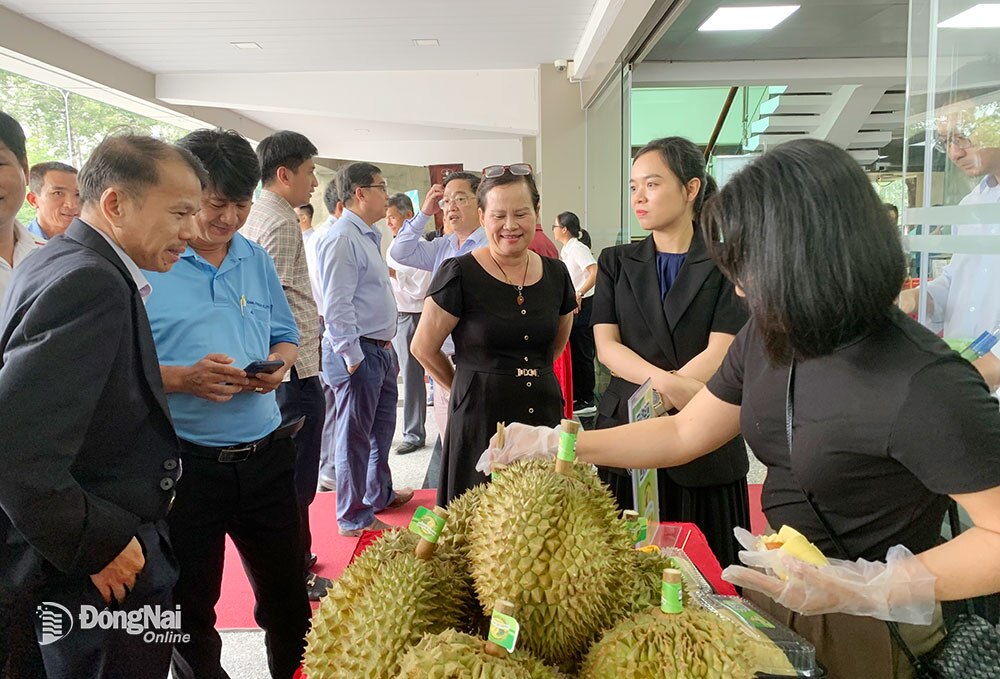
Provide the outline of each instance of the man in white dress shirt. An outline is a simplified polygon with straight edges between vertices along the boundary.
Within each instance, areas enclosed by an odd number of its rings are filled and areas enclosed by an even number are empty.
[[[432,272],[398,264],[388,253],[387,260],[390,271],[390,280],[398,308],[397,333],[393,341],[403,378],[404,394],[404,414],[403,441],[395,450],[396,455],[404,455],[423,448],[425,444],[426,396],[423,366],[410,354],[410,343],[421,316],[424,301],[432,276]],[[411,199],[404,194],[398,193],[389,198],[386,213],[387,224],[394,238],[406,222],[415,215]]]
[[[941,275],[928,283],[928,316],[931,328],[942,332],[945,339],[973,340],[982,333],[992,331],[1000,325],[1000,255],[955,253]],[[937,150],[946,153],[955,166],[970,178],[981,178],[977,185],[960,201],[960,205],[983,204],[1000,204],[1000,139],[984,129],[983,104],[968,100],[949,106],[938,119]],[[994,391],[1000,388],[1000,343],[994,349],[973,363]],[[973,236],[1000,236],[1000,223],[959,224],[952,227],[952,235]],[[902,294],[900,306],[906,312],[913,313],[917,308],[919,289],[914,289]]]

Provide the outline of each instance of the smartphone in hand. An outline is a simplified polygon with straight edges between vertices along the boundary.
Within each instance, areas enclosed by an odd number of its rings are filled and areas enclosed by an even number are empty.
[[[271,374],[280,369],[284,364],[284,362],[279,360],[259,360],[252,362],[244,368],[244,372],[249,376],[251,376],[262,373]]]

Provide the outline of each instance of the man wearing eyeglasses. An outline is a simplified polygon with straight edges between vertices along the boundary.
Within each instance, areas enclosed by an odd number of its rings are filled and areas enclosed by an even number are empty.
[[[385,508],[402,506],[414,496],[411,489],[394,490],[388,456],[396,425],[399,365],[391,343],[397,328],[397,307],[390,283],[389,272],[380,250],[381,234],[372,227],[386,215],[388,191],[380,169],[369,163],[354,163],[339,171],[337,192],[345,204],[342,215],[325,234],[317,236],[317,261],[322,289],[324,333],[322,369],[335,397],[336,443],[335,447],[337,519],[341,536],[359,537],[363,530],[383,530],[390,527],[374,516]]]
[[[432,186],[419,213],[405,222],[387,253],[399,264],[435,273],[444,261],[467,253],[486,245],[486,234],[480,224],[476,194],[481,176],[459,170],[448,175],[443,185]],[[435,422],[442,437],[446,430],[450,393],[435,384],[434,403]],[[446,235],[427,242],[423,237],[427,223],[437,212],[443,212]],[[435,446],[424,483],[427,488],[437,482],[441,451],[440,440]],[[454,354],[454,345],[449,335],[441,349],[450,359]]]
[[[927,284],[927,312],[932,329],[942,330],[944,339],[973,340],[985,331],[992,331],[1000,325],[1000,255],[955,253],[941,275]],[[1000,203],[1000,138],[986,131],[991,126],[982,124],[988,121],[989,106],[995,102],[977,103],[969,99],[947,107],[938,120],[936,150],[946,154],[955,166],[970,178],[981,178],[971,192],[960,201],[960,205]],[[1000,389],[1000,345],[973,363],[993,391]],[[1000,236],[1000,224],[957,224],[951,229],[954,235],[985,235]],[[919,287],[905,292],[900,297],[900,306],[906,313],[914,313],[919,303]]]

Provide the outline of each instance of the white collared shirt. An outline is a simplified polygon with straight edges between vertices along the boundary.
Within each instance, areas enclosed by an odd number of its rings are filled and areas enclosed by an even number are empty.
[[[560,258],[566,265],[578,296],[582,287],[589,277],[588,268],[598,263],[591,250],[574,236],[561,248]],[[581,298],[586,298],[594,296],[596,285],[590,288]]]
[[[399,264],[387,253],[386,258],[389,268],[395,271],[395,276],[390,278],[399,313],[422,313],[424,299],[433,276],[432,272],[419,269]]]
[[[14,220],[14,235],[13,264],[10,264],[0,256],[0,300],[2,300],[13,275],[13,271],[25,258],[46,243],[32,234],[20,222]]]
[[[932,330],[943,330],[944,339],[961,339],[971,341],[985,331],[992,331],[1000,321],[1000,255],[987,255],[956,253],[940,275],[928,284],[927,289],[934,303],[934,311],[930,319]],[[959,203],[963,205],[972,204],[1000,203],[1000,184],[994,176],[987,176]],[[959,235],[991,235],[1000,237],[1000,224],[972,224],[953,226],[953,233]],[[992,350],[1000,358],[1000,343]]]
[[[113,240],[106,233],[88,224],[86,224],[106,240],[118,256],[130,274],[145,305],[145,303],[152,290],[151,284],[148,281],[140,269],[126,252]]]

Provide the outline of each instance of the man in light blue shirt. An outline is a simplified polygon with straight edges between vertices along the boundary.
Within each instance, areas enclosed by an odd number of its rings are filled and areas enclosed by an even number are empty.
[[[233,537],[256,597],[256,619],[264,629],[271,677],[290,679],[299,665],[311,613],[304,578],[299,506],[294,482],[296,450],[291,437],[302,427],[302,418],[284,426],[274,392],[298,357],[299,331],[270,254],[237,232],[247,220],[261,169],[251,144],[234,132],[198,129],[177,142],[200,159],[210,175],[196,218],[197,234],[169,274],[147,273],[154,290],[146,304],[170,411],[181,445],[183,473],[176,487],[176,502],[168,518],[180,572],[174,599],[183,612],[182,631],[189,640],[175,643],[172,675],[178,679],[227,676],[221,666],[221,640],[215,628],[214,608],[220,596],[226,535]],[[267,359],[277,365],[250,371],[250,364]]]
[[[461,171],[448,174],[443,187],[436,185],[431,188],[420,212],[404,223],[389,250],[389,256],[400,264],[436,273],[445,260],[469,253],[487,244],[485,232],[480,223],[476,196],[481,177],[476,174]],[[450,393],[435,383],[433,400],[435,420],[440,436],[444,436],[447,426]],[[440,437],[435,445],[423,485],[426,489],[434,486],[438,481],[442,449]],[[431,241],[424,240],[423,234],[427,221],[438,212],[444,212],[444,235]],[[449,335],[441,349],[450,359],[454,354],[454,343]]]
[[[389,251],[393,259],[401,264],[415,268],[435,272],[448,259],[462,255],[486,244],[486,234],[479,221],[476,193],[481,178],[477,175],[467,172],[454,172],[447,177],[443,187],[436,185],[430,190],[420,211],[412,218],[406,221],[396,237]],[[427,222],[438,212],[443,212],[446,234],[428,242],[423,238]]]
[[[389,527],[373,515],[384,508],[402,506],[413,496],[412,489],[393,490],[388,458],[396,421],[398,362],[390,342],[396,333],[397,309],[386,264],[381,255],[380,234],[371,227],[385,216],[388,191],[380,169],[370,163],[354,163],[342,169],[338,177],[338,193],[346,205],[342,215],[317,241],[317,262],[322,286],[323,316],[325,323],[322,366],[327,382],[335,393],[337,517],[341,536],[359,536],[363,530],[383,530]]]

